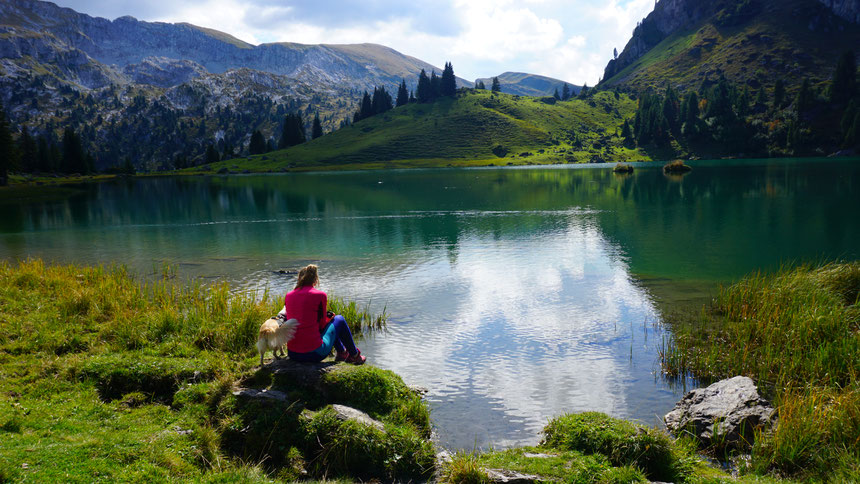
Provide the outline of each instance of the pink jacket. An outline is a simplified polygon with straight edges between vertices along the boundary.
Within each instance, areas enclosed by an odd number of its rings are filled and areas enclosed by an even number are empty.
[[[290,351],[304,353],[316,350],[322,343],[320,332],[326,325],[327,297],[325,293],[310,286],[307,286],[288,292],[285,297],[286,320],[296,318],[300,322],[294,336],[287,346]]]

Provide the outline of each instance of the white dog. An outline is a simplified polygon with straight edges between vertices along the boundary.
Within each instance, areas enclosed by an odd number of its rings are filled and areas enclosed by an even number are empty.
[[[279,349],[282,358],[285,355],[284,348],[293,337],[298,325],[298,320],[294,319],[285,320],[285,309],[282,309],[275,318],[268,319],[260,327],[258,339],[256,346],[260,354],[260,365],[263,366],[263,357],[266,351],[271,349],[275,359],[279,359],[276,353]]]

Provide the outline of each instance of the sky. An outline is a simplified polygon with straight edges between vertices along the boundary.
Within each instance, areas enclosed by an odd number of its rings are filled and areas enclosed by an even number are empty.
[[[222,31],[252,44],[287,41],[307,44],[378,43],[440,67],[450,60],[457,76],[470,80],[495,76],[506,71],[525,72],[553,77],[575,84],[596,85],[615,49],[622,51],[636,24],[654,8],[654,0],[448,0],[426,1],[389,0],[127,0],[54,0],[57,4],[89,15],[114,19],[127,14],[144,21],[185,22]]]

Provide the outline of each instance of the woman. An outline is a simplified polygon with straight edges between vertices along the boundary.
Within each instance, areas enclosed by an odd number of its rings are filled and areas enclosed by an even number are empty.
[[[300,322],[293,337],[288,344],[288,355],[290,360],[302,362],[319,362],[329,355],[333,346],[337,351],[336,360],[359,365],[363,364],[366,359],[355,346],[351,332],[344,318],[327,311],[327,297],[325,293],[314,288],[319,284],[318,267],[312,264],[300,270],[295,288],[286,294],[285,299],[286,320],[296,318]]]

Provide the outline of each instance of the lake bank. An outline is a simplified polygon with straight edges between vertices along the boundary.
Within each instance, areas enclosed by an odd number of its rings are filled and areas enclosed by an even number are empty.
[[[435,471],[435,455],[429,443],[429,415],[426,405],[391,371],[339,364],[310,387],[268,365],[258,369],[253,343],[259,322],[276,310],[281,301],[229,295],[229,289],[220,283],[207,287],[179,284],[170,278],[147,283],[119,267],[47,266],[37,260],[16,267],[0,263],[0,298],[4,324],[0,345],[0,369],[3,375],[0,412],[0,429],[7,443],[0,455],[4,478],[60,480],[184,478],[207,481],[221,479],[268,483],[335,475],[346,479],[428,477]],[[725,475],[696,458],[688,443],[674,443],[658,432],[596,414],[556,418],[545,433],[548,442],[536,448],[518,448],[476,457],[460,453],[441,474],[453,482],[463,482],[455,470],[478,458],[477,473],[486,466],[591,478],[600,473],[609,483],[667,476],[682,482]],[[334,404],[348,404],[381,421],[382,429],[336,418]],[[589,450],[563,436],[582,425],[587,439],[608,439],[604,450]],[[238,387],[269,391],[270,398],[247,401]],[[537,468],[522,463],[529,453],[545,453]],[[610,449],[635,449],[627,458]],[[562,464],[553,472],[539,466]],[[361,392],[342,392],[346,388],[361,388]]]

